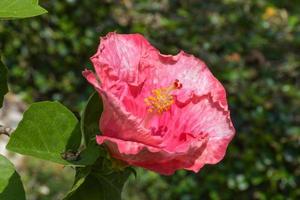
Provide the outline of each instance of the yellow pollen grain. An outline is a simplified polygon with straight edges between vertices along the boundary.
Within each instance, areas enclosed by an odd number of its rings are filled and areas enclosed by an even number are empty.
[[[172,84],[172,86],[155,89],[151,91],[151,95],[144,99],[144,101],[148,108],[147,111],[151,113],[155,111],[156,112],[159,114],[161,114],[164,112],[169,110],[174,102],[174,99],[171,93],[174,90],[179,89]]]

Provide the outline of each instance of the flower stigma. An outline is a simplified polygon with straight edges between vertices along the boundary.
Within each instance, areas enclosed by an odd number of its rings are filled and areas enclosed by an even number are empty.
[[[176,79],[170,86],[166,87],[164,87],[152,90],[150,96],[144,99],[144,101],[148,108],[147,111],[151,113],[155,112],[159,114],[161,114],[164,112],[169,110],[174,102],[174,98],[171,92],[175,90],[180,89],[182,88],[182,84]]]

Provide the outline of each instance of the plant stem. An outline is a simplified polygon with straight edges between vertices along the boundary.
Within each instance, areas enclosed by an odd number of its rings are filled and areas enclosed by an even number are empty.
[[[0,135],[5,135],[9,137],[10,137],[10,135],[13,130],[12,128],[2,126],[1,124],[0,126]]]

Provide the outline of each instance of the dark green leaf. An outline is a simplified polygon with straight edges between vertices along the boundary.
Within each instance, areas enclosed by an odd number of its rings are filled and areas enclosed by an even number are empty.
[[[84,145],[85,149],[81,152],[81,156],[82,160],[78,161],[81,163],[85,163],[85,165],[89,165],[94,163],[96,161],[100,154],[99,145],[96,144],[95,137],[99,132],[99,120],[102,110],[102,105],[101,100],[96,92],[91,95],[83,112],[81,122],[81,128],[82,136],[84,141]]]
[[[76,168],[76,171],[75,180],[71,190],[68,193],[65,198],[66,199],[67,199],[71,198],[76,191],[85,181],[86,177],[90,174],[91,170],[91,169],[90,165],[89,167],[81,168]]]
[[[0,108],[2,107],[4,95],[8,92],[7,79],[7,69],[3,64],[1,60],[0,61]]]
[[[125,183],[131,174],[132,172],[133,171],[129,169],[131,168],[126,168],[122,171],[121,171],[110,173],[101,173],[103,172],[96,173],[97,180],[98,180],[101,186],[101,189],[100,189],[102,194],[102,198],[100,199],[105,199],[110,200],[108,199],[115,200],[120,200],[121,198],[122,190]]]
[[[83,200],[87,199],[92,200],[104,200],[106,199],[101,196],[103,196],[101,187],[101,183],[99,181],[95,176],[90,175],[83,179],[81,180],[85,182],[82,182],[80,185],[74,192],[64,199],[67,200]],[[108,199],[112,200],[114,199],[110,198]]]
[[[81,126],[81,131],[82,131],[85,142],[87,144],[92,140],[95,138],[96,134],[100,134],[99,126],[99,122],[101,114],[103,110],[102,103],[98,93],[94,92],[90,97],[82,115]]]
[[[4,157],[5,156],[0,155],[0,199],[3,200],[25,200],[25,194],[23,186],[19,176],[17,172],[16,172],[12,163]]]
[[[46,10],[38,5],[38,0],[1,0],[0,3],[0,19],[7,19],[22,18],[31,17],[43,14],[48,12]]]
[[[101,153],[99,149],[101,147],[97,144],[96,143],[95,139],[94,141],[91,141],[87,147],[80,153],[80,159],[78,161],[74,162],[73,163],[77,165],[91,165],[96,161],[100,154]]]
[[[114,171],[109,168],[96,168],[91,172],[87,170],[82,174],[82,170],[76,173],[80,174],[76,180],[74,185],[71,191],[65,199],[66,200],[83,200],[87,199],[92,200],[120,200],[123,187],[126,181],[132,172],[129,167],[121,171]]]
[[[7,149],[21,154],[28,155],[66,165],[70,164],[74,164],[74,161],[69,161],[62,158],[62,153],[70,150],[75,151],[77,150],[80,144],[80,132],[77,119],[74,114],[61,104],[57,102],[40,102],[32,104],[24,114],[22,121],[19,124],[17,128],[12,134],[9,142],[7,146]]]

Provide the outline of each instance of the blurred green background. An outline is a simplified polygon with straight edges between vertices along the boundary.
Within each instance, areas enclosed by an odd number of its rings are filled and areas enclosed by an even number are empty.
[[[28,102],[53,99],[61,101],[74,111],[79,112],[92,90],[82,76],[81,71],[86,67],[90,67],[89,57],[95,53],[100,37],[109,32],[128,33],[139,32],[146,36],[150,42],[164,53],[175,54],[181,49],[204,60],[214,74],[226,87],[232,116],[237,133],[229,147],[225,159],[217,165],[207,166],[197,174],[181,170],[172,176],[166,177],[139,169],[137,178],[132,177],[125,188],[124,200],[147,200],[250,199],[276,199],[300,199],[300,0],[294,0],[160,0],[142,0],[138,1],[128,0],[91,0],[87,1],[71,0],[62,1],[51,0],[40,2],[50,13],[30,19],[15,21],[0,21],[0,47],[3,52],[4,60],[10,71],[10,85],[13,92],[21,95]],[[30,192],[30,199],[60,199],[60,193],[65,193],[71,185],[71,173],[57,172],[57,167],[32,161],[26,164],[27,170],[25,178],[26,190]],[[32,186],[32,178],[37,185],[45,184],[50,189],[46,193],[39,192],[38,187]]]

